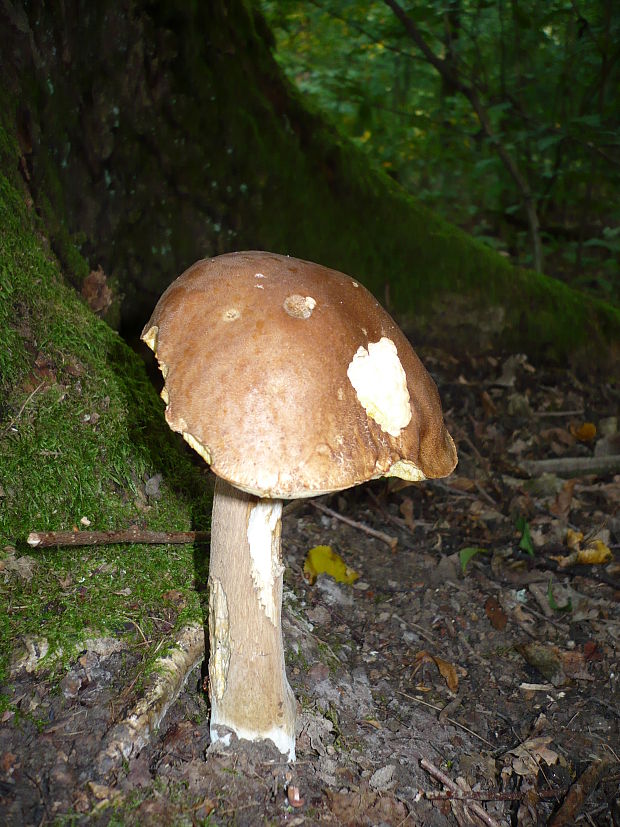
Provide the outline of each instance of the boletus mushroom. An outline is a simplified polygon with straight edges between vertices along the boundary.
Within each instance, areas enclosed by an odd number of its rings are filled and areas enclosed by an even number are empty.
[[[209,686],[211,707],[210,740],[229,742],[231,730],[240,738],[252,740],[270,739],[294,761],[296,703],[286,677],[281,626],[282,564],[280,536],[282,500],[315,496],[341,490],[385,475],[414,481],[447,476],[458,461],[455,446],[445,427],[437,388],[402,332],[374,298],[356,279],[314,263],[265,252],[252,251],[227,254],[195,263],[165,290],[141,336],[155,354],[165,381],[166,421],[209,463],[215,475],[209,579]]]

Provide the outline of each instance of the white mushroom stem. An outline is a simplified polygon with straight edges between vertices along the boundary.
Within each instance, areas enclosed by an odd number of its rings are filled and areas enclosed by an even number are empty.
[[[284,568],[281,561],[281,500],[261,499],[237,489],[217,477],[213,504],[209,580],[209,629],[210,645],[209,678],[211,709],[210,730],[212,743],[230,740],[230,729],[240,738],[252,741],[270,739],[291,760],[295,760],[295,699],[286,677],[281,624],[282,576]]]

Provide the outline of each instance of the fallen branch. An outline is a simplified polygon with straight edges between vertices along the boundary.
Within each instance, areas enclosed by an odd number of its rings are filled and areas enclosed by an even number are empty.
[[[598,784],[604,771],[610,766],[611,762],[607,759],[592,762],[573,784],[560,808],[550,821],[550,827],[566,827],[576,823],[577,816],[586,800]]]
[[[550,473],[565,477],[575,477],[591,475],[597,475],[620,472],[620,454],[611,456],[573,457],[565,457],[541,460],[524,460],[520,462],[521,467],[531,476],[538,476],[544,473]]]
[[[208,542],[210,538],[210,532],[202,531],[152,531],[136,529],[126,530],[96,531],[60,531],[32,532],[28,535],[27,542],[32,548],[40,548],[58,546],[91,546],[98,545],[138,543],[145,544],[187,544],[195,542]]]
[[[423,757],[419,763],[428,773],[445,786],[454,794],[459,794],[465,792],[444,773]],[[490,816],[481,806],[474,801],[469,801],[464,805],[479,817],[489,827],[499,827],[497,821]]]
[[[104,776],[138,753],[148,742],[162,720],[171,704],[175,700],[192,670],[205,656],[205,631],[202,624],[193,624],[182,629],[177,635],[167,653],[157,659],[153,665],[153,670],[147,679],[144,691],[125,717],[114,726],[108,733],[105,740],[105,745],[95,760],[95,767]]]
[[[415,797],[416,802],[423,798],[429,800],[482,801],[522,801],[534,795],[540,799],[562,798],[567,792],[569,788],[547,789],[543,790],[507,791],[503,792],[492,790],[466,791],[454,784],[455,789],[439,790],[417,790]],[[436,776],[427,766],[434,766],[425,759],[421,759],[420,763],[430,774]],[[438,773],[445,778],[442,772],[435,768]]]
[[[320,503],[310,499],[308,503],[318,510],[353,527],[379,539],[391,547],[392,552],[396,549],[398,543],[398,539],[385,533],[370,527],[363,523],[359,522],[340,514],[332,509]]]

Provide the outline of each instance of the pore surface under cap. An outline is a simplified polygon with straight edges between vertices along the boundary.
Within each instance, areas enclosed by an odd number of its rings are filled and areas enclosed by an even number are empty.
[[[165,379],[166,419],[211,465],[214,472],[236,486],[259,496],[291,498],[338,490],[390,473],[412,479],[446,476],[457,462],[454,445],[444,426],[437,388],[397,325],[365,288],[349,276],[312,263],[270,253],[247,252],[228,254],[196,263],[171,284],[159,301],[141,336],[155,352]],[[392,385],[382,388],[376,378],[385,374]]]

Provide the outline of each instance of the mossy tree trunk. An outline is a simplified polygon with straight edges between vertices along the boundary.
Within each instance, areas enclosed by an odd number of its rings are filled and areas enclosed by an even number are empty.
[[[357,276],[417,333],[439,330],[446,340],[481,346],[491,341],[537,354],[564,356],[578,349],[604,358],[609,340],[618,341],[619,313],[537,274],[515,270],[508,262],[419,205],[384,174],[368,168],[366,160],[288,86],[271,55],[271,36],[258,12],[245,0],[190,3],[174,0],[158,3],[72,0],[27,3],[16,0],[0,10],[0,69],[7,84],[6,103],[16,124],[22,155],[20,162],[57,253],[77,283],[85,275],[83,265],[71,252],[76,239],[92,268],[101,264],[122,298],[120,321],[128,334],[140,328],[166,284],[196,259],[235,249],[268,249],[315,260]]]

